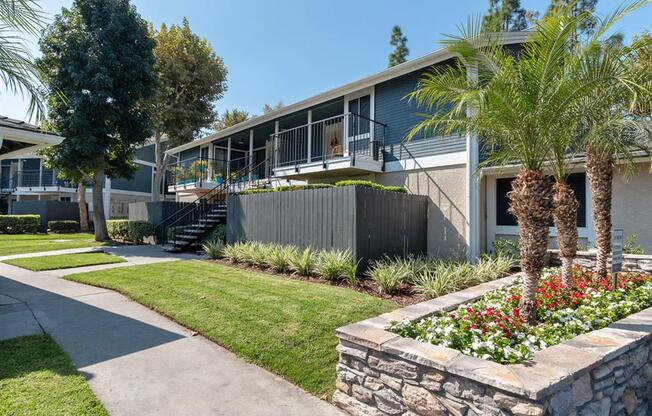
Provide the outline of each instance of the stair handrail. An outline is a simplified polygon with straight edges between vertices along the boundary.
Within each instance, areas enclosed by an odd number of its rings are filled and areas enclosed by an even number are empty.
[[[167,235],[167,229],[177,224],[196,210],[200,208],[201,200],[209,200],[225,191],[228,193],[228,189],[237,181],[233,179],[234,177],[241,178],[247,176],[252,172],[267,162],[267,158],[259,163],[251,163],[234,173],[222,183],[217,185],[208,192],[202,195],[187,205],[176,211],[159,222],[154,228],[154,235],[159,236],[158,232],[163,228],[161,236]],[[168,224],[165,224],[174,217],[177,217],[174,221]]]

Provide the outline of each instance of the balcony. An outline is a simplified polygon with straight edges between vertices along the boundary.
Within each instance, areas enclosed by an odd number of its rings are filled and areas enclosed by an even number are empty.
[[[21,171],[16,171],[11,177],[2,180],[1,184],[2,192],[33,192],[37,193],[58,192],[64,191],[67,192],[76,192],[76,186],[67,180],[62,180],[57,177],[57,172],[52,170],[25,170]]]
[[[384,144],[386,125],[355,113],[346,113],[276,133],[271,135],[273,146],[273,175],[278,178],[291,179],[300,179],[323,178],[365,173],[382,172],[384,168]]]
[[[210,190],[223,183],[226,178],[231,178],[233,191],[250,188],[265,183],[269,176],[268,172],[269,168],[268,164],[261,164],[254,159],[254,163],[257,167],[244,176],[240,173],[249,163],[249,158],[245,157],[229,160],[214,159],[201,157],[194,157],[173,164],[168,167],[166,175],[167,192],[183,192],[202,193]]]

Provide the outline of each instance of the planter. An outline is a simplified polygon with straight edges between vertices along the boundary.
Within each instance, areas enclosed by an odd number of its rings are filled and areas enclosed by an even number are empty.
[[[641,311],[602,329],[585,334],[535,353],[531,358],[519,364],[505,365],[465,355],[456,350],[401,337],[388,331],[391,322],[407,320],[416,321],[439,312],[451,310],[478,299],[486,293],[514,282],[515,276],[510,276],[340,328],[335,333],[340,338],[337,389],[333,397],[335,404],[352,415],[382,416],[387,415],[560,415],[652,415],[652,308]]]
[[[652,255],[643,255],[623,254],[623,271],[640,272],[647,273],[652,272]],[[582,252],[578,252],[574,260],[574,264],[582,266],[584,268],[592,270],[595,268],[596,260],[596,252],[580,251]],[[559,266],[561,263],[558,250],[549,250],[549,264],[552,266]]]

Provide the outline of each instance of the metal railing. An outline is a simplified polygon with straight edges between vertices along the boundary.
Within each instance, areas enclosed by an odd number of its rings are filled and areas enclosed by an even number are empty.
[[[257,171],[263,166],[267,165],[267,160],[255,164],[247,165],[228,177],[209,191],[162,220],[155,228],[154,232],[157,243],[178,242],[180,235],[187,233],[187,226],[200,223],[215,215],[218,210],[226,207],[226,197],[233,189],[241,178],[245,178]],[[202,235],[197,235],[198,239]],[[224,211],[224,218],[226,214]]]
[[[354,113],[346,113],[276,133],[271,135],[274,152],[273,165],[274,169],[292,167],[298,168],[299,165],[317,162],[325,163],[329,160],[347,158],[355,164],[356,159],[364,159],[383,162],[384,144],[387,125]]]
[[[233,183],[238,182],[255,181],[269,177],[266,165],[259,166],[255,171],[243,176],[239,172],[249,164],[248,156],[230,160],[216,159],[200,157],[193,157],[170,165],[167,169],[166,174],[166,183],[170,186],[177,188],[183,188],[189,185],[197,186],[201,187],[208,183],[218,185],[228,180]]]
[[[0,186],[3,190],[10,189],[15,189],[21,187],[30,188],[33,190],[37,190],[40,188],[54,187],[61,188],[76,188],[75,184],[68,180],[62,180],[57,177],[57,172],[53,170],[25,170],[15,172],[14,175],[9,178],[3,179]]]

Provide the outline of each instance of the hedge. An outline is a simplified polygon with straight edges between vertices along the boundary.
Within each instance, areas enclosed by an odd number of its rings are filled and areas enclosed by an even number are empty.
[[[146,221],[124,220],[108,220],[106,225],[110,239],[127,242],[131,242],[137,244],[143,244],[145,238],[153,235],[153,225]]]
[[[398,186],[386,186],[374,182],[361,180],[342,180],[344,181],[339,181],[334,184],[325,184],[321,183],[302,185],[285,185],[274,188],[258,189],[252,189],[244,190],[238,194],[242,195],[275,192],[292,191],[297,190],[318,189],[339,187],[346,186],[364,186],[379,190],[390,192],[408,193],[405,188]]]
[[[79,222],[74,220],[59,220],[55,221],[48,221],[47,225],[50,232],[57,233],[72,233],[79,232],[80,228]]]
[[[0,234],[36,234],[40,225],[40,215],[0,215]]]

